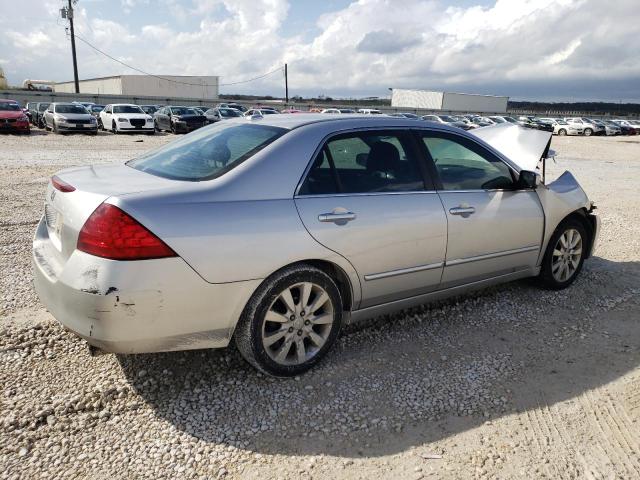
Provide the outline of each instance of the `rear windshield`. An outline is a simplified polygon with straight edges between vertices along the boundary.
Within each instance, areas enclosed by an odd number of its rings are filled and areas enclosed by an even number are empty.
[[[133,105],[118,105],[113,107],[113,113],[137,113],[139,114],[144,113],[140,108],[140,107]]]
[[[80,105],[55,105],[55,113],[82,114],[88,114],[88,112],[84,106]]]
[[[158,176],[171,179],[189,181],[203,181],[219,177],[252,156],[284,134],[288,130],[264,125],[241,125],[225,122],[220,122],[214,126],[199,130],[164,146],[141,157],[127,162],[127,166]]]

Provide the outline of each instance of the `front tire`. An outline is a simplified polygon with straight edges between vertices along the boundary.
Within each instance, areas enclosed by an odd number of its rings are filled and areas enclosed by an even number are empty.
[[[565,136],[567,135],[567,131],[564,129],[559,129],[558,134],[560,136]]]
[[[586,136],[591,136],[593,132],[593,130],[589,128],[586,128],[583,133],[585,137]]]
[[[267,374],[282,377],[294,376],[305,372],[318,363],[327,353],[335,341],[341,329],[343,312],[340,292],[334,280],[323,271],[312,266],[302,264],[292,266],[277,272],[263,282],[254,294],[244,309],[234,335],[236,346],[244,358],[257,369]]]
[[[539,279],[543,287],[554,290],[560,290],[566,288],[574,282],[582,269],[589,242],[588,234],[583,224],[575,218],[570,218],[560,224],[550,239],[542,264]]]

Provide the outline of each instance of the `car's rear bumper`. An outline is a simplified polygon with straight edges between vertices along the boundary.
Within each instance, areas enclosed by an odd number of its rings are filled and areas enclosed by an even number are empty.
[[[136,353],[218,347],[227,346],[243,307],[261,281],[257,280],[220,284],[206,283],[181,257],[138,261],[117,261],[100,258],[76,250],[61,266],[56,259],[54,247],[49,240],[45,223],[41,221],[35,235],[33,249],[34,283],[41,301],[57,320],[90,344],[106,351],[120,353]]]

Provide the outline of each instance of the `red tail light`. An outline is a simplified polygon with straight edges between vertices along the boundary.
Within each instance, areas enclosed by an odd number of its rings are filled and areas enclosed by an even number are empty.
[[[51,179],[52,184],[54,188],[62,192],[71,192],[75,191],[75,187],[67,183],[62,180],[57,176],[53,176]]]
[[[78,250],[100,257],[117,260],[136,260],[151,259],[177,256],[175,252],[156,236],[132,217],[114,205],[103,203],[89,217],[82,228],[79,235],[77,245]]]

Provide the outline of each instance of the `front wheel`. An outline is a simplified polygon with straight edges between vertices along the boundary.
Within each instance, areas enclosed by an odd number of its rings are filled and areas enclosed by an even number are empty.
[[[586,128],[583,133],[585,137],[586,136],[591,136],[593,132],[593,130],[589,128]]]
[[[322,270],[308,265],[296,265],[282,270],[269,277],[257,290],[243,311],[234,336],[238,349],[245,359],[256,368],[270,375],[285,377],[301,374],[310,369],[324,357],[336,340],[342,325],[342,300],[339,289],[333,279]]]
[[[555,290],[564,289],[573,283],[582,269],[588,246],[588,234],[583,224],[575,219],[570,219],[563,222],[555,231],[550,240],[545,253],[539,278],[544,287]]]

